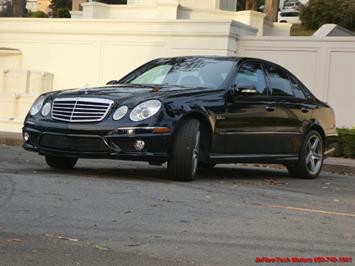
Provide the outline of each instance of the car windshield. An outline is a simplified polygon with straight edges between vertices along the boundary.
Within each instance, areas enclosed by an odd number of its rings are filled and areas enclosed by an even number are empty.
[[[178,86],[185,88],[219,88],[223,83],[230,72],[236,61],[235,59],[203,58],[198,58],[189,57],[185,58],[163,59],[156,60],[134,71],[120,81],[120,83],[146,85]]]

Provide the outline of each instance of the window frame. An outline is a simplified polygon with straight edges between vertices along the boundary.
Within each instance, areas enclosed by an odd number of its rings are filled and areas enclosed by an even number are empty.
[[[265,62],[263,63],[265,70],[267,79],[270,96],[274,98],[293,99],[297,99],[297,97],[295,95],[291,84],[290,73],[289,71],[278,65],[270,62]],[[284,95],[286,96],[278,95],[273,95],[272,92],[271,82],[270,75],[268,69],[268,67],[274,67],[281,71],[282,71],[286,74],[287,78],[290,83],[290,86],[292,91],[292,95]],[[298,81],[298,79],[295,80]]]
[[[236,82],[235,83],[239,71],[242,66],[247,63],[252,63],[259,64],[263,74],[265,84],[266,94],[261,94],[250,96],[237,96],[240,97],[244,97],[261,98],[270,97],[271,95],[268,82],[266,70],[264,66],[262,61],[247,59],[248,60],[243,60],[239,61],[235,72],[234,77],[232,77],[232,85],[237,85]]]

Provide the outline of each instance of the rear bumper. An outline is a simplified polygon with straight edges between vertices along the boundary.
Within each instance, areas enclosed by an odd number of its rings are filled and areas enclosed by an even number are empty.
[[[23,127],[23,134],[27,133],[29,136],[28,140],[22,145],[25,150],[36,152],[43,155],[48,155],[72,157],[83,158],[106,158],[126,160],[133,160],[155,162],[165,162],[168,157],[168,152],[170,144],[171,132],[165,133],[155,133],[157,127],[127,128],[111,130],[100,134],[93,131],[86,134],[74,132],[61,133],[57,131],[45,130],[44,131],[29,127]],[[133,144],[138,140],[144,141],[145,145],[142,150],[137,150]]]

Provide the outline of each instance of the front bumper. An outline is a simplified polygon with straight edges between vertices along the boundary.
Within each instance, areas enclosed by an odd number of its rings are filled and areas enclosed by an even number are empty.
[[[63,132],[54,128],[45,130],[28,126],[23,127],[23,134],[27,133],[29,137],[22,147],[26,150],[37,152],[43,155],[48,155],[72,157],[83,158],[106,158],[126,160],[133,160],[155,162],[161,163],[167,161],[171,137],[171,133],[169,128],[159,127],[152,127],[118,128],[111,130],[100,131],[94,130],[84,132],[72,130],[66,130]],[[133,144],[138,140],[144,141],[145,145],[142,150],[137,150]]]

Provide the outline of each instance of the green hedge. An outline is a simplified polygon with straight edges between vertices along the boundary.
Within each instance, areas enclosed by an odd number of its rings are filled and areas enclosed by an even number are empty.
[[[336,152],[333,156],[340,157],[351,158],[355,158],[355,127],[351,129],[343,128],[338,128],[338,147]]]
[[[41,11],[37,11],[33,12],[29,11],[27,15],[28,17],[37,18],[48,18],[48,16],[45,12]]]

